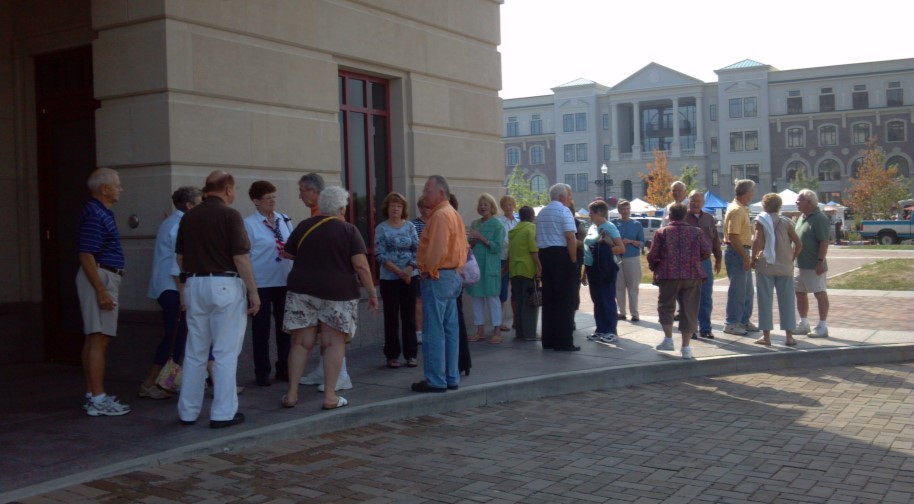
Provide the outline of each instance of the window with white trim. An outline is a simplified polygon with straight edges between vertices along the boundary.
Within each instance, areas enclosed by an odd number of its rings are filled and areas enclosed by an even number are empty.
[[[516,116],[510,116],[507,121],[506,130],[506,137],[514,137],[519,136],[519,131],[518,124]]]
[[[833,146],[838,144],[838,133],[837,126],[830,124],[826,125],[819,126],[819,146]]]
[[[530,165],[541,165],[545,163],[544,148],[541,146],[533,146],[530,150]]]
[[[791,127],[786,130],[786,142],[787,148],[801,148],[805,147],[805,129],[801,127]]]
[[[888,82],[886,93],[886,107],[898,107],[903,106],[904,102],[903,97],[903,89],[899,81]]]
[[[864,144],[868,141],[871,136],[871,127],[870,123],[866,122],[859,122],[852,125],[852,143],[859,145]]]
[[[817,169],[819,181],[836,181],[841,179],[841,173],[840,166],[836,160],[832,159],[824,159],[819,163]]]
[[[511,167],[516,166],[520,164],[520,149],[516,147],[510,147],[506,149],[506,166]]]
[[[904,142],[906,138],[905,122],[901,120],[894,120],[886,122],[886,142]]]

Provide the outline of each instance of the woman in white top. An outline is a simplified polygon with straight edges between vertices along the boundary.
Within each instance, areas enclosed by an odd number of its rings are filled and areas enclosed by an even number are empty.
[[[245,218],[244,223],[251,244],[250,255],[261,304],[260,311],[252,318],[253,352],[256,382],[261,386],[271,386],[270,337],[272,315],[276,329],[277,360],[275,366],[275,380],[288,381],[288,357],[290,345],[290,335],[282,330],[286,295],[286,281],[293,262],[283,256],[286,242],[293,229],[291,219],[286,215],[276,211],[277,198],[275,185],[267,181],[257,181],[250,186],[249,195],[256,208],[254,213]]]
[[[509,278],[508,255],[509,241],[508,236],[511,230],[515,228],[520,221],[515,216],[516,200],[510,195],[503,195],[499,201],[499,205],[504,214],[496,216],[503,224],[505,228],[505,237],[501,260],[502,274],[502,282],[499,297],[502,307],[502,313],[505,314],[505,304],[508,298],[509,290]],[[516,300],[511,298],[512,318],[513,323],[516,312]],[[510,330],[502,323],[501,330],[504,331]]]

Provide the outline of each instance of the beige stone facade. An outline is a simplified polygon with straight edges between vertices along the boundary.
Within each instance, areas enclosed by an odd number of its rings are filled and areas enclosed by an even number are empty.
[[[163,215],[171,211],[170,192],[181,185],[200,185],[209,171],[222,168],[235,176],[240,190],[234,206],[245,215],[254,210],[245,193],[253,180],[268,179],[279,188],[280,210],[299,220],[308,214],[298,197],[296,180],[305,172],[320,172],[330,184],[341,184],[340,71],[385,79],[389,94],[389,151],[391,187],[414,202],[428,174],[446,174],[470,219],[479,191],[493,191],[502,184],[503,149],[501,141],[499,26],[500,0],[143,0],[15,0],[0,2],[0,204],[4,210],[0,256],[10,279],[0,285],[0,302],[7,308],[2,315],[17,332],[45,330],[38,321],[21,320],[23,311],[46,318],[43,289],[69,285],[69,279],[48,279],[42,236],[54,216],[44,216],[40,162],[40,132],[36,99],[35,61],[39,55],[90,44],[94,97],[98,101],[94,116],[96,166],[111,166],[120,172],[125,192],[115,210],[129,265],[121,296],[121,308],[127,312],[157,311],[155,302],[145,297],[152,244]],[[20,341],[8,349],[21,360],[34,357],[38,346]],[[84,185],[70,189],[85,201]],[[132,215],[140,222],[134,229],[127,224]]]

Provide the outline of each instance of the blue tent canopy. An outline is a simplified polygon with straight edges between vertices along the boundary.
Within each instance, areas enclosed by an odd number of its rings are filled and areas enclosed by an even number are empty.
[[[724,201],[718,196],[710,191],[705,192],[705,202],[703,210],[708,211],[710,213],[714,213],[715,210],[720,209],[726,209],[728,204],[728,203]]]

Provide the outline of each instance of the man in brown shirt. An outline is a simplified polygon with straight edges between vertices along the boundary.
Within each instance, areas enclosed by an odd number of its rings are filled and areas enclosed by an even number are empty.
[[[431,214],[419,242],[417,261],[422,279],[423,321],[422,325],[423,339],[422,351],[425,380],[412,384],[412,390],[418,392],[443,392],[457,389],[459,385],[458,353],[459,349],[457,302],[463,284],[458,272],[466,262],[468,246],[465,227],[461,217],[449,202],[449,187],[446,179],[438,174],[430,177],[424,187],[422,196],[427,206],[432,209]]]
[[[244,415],[237,411],[236,370],[245,332],[247,314],[257,314],[260,304],[249,255],[250,244],[239,212],[229,207],[235,197],[235,184],[232,175],[222,171],[214,171],[208,177],[203,191],[207,198],[184,216],[179,227],[175,248],[177,262],[182,271],[179,286],[183,304],[186,308],[188,332],[183,368],[183,380],[178,407],[179,418],[183,425],[195,424],[202,407],[208,355],[212,345],[214,394],[210,415],[210,428],[221,428],[244,422]]]
[[[689,196],[689,208],[684,222],[701,229],[706,240],[710,246],[714,259],[713,274],[710,258],[703,260],[702,265],[707,275],[706,279],[702,286],[698,317],[700,338],[715,339],[711,329],[711,314],[713,307],[712,295],[713,291],[714,275],[720,272],[722,263],[722,254],[721,241],[717,231],[715,219],[710,213],[703,211],[705,199],[702,192],[693,189]],[[696,339],[695,332],[691,338]]]

